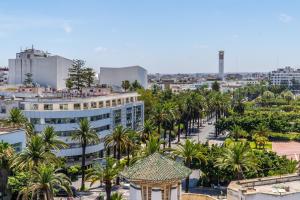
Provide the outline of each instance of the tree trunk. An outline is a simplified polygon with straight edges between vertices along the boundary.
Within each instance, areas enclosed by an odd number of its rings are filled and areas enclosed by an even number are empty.
[[[189,176],[187,176],[186,179],[185,192],[188,193],[189,191]],[[188,160],[186,163],[186,167],[190,168],[190,163]]]
[[[112,185],[110,180],[106,181],[105,182],[105,186],[106,196],[106,200],[111,200],[111,191]]]
[[[130,160],[130,147],[128,145],[127,150],[127,166],[129,166]]]
[[[169,134],[168,143],[169,143],[168,147],[171,148],[171,137],[172,131],[170,127]]]
[[[79,190],[84,191],[85,189],[85,162],[86,146],[86,141],[84,141],[82,145],[82,161],[81,168],[82,174],[81,189]]]
[[[163,138],[164,136],[164,142],[163,147],[165,150],[166,142],[166,138],[167,130],[165,126],[164,129],[164,134]]]
[[[120,163],[121,155],[121,146],[122,145],[118,144],[117,151],[117,157],[118,163]],[[117,176],[116,181],[116,185],[120,185],[120,178],[121,177]]]
[[[116,158],[117,158],[117,154],[116,156],[117,152],[116,145],[114,145],[113,150],[113,157]]]
[[[178,130],[177,134],[178,138],[178,144],[180,141],[181,128],[180,125],[181,125],[179,122],[178,126]]]

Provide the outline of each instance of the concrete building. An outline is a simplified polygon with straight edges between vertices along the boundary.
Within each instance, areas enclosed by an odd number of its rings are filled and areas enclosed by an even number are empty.
[[[300,200],[300,178],[299,174],[292,174],[290,175],[279,176],[260,178],[252,179],[237,181],[232,181],[229,185],[227,189],[227,199],[230,200]]]
[[[21,150],[25,148],[26,144],[26,138],[25,131],[21,129],[8,127],[9,128],[1,127],[0,130],[0,141],[2,141],[10,144],[14,148],[16,152],[20,152]]]
[[[14,85],[24,84],[23,83],[26,77],[25,74],[31,72],[33,81],[34,82],[41,86],[54,88],[59,90],[65,88],[65,81],[68,77],[68,70],[72,65],[73,61],[56,55],[52,55],[46,52],[32,48],[33,49],[26,49],[26,50],[16,54],[16,59],[8,59],[9,65],[9,84]]]
[[[80,120],[85,118],[89,120],[93,129],[97,132],[101,142],[87,146],[86,150],[87,158],[87,166],[95,159],[103,156],[104,144],[104,137],[112,132],[115,127],[120,124],[124,127],[130,128],[134,130],[139,130],[143,126],[144,120],[144,106],[143,102],[139,101],[137,93],[113,93],[105,96],[85,97],[78,98],[72,97],[61,98],[50,96],[52,97],[16,98],[14,100],[0,101],[0,102],[4,103],[0,105],[3,110],[2,116],[9,113],[10,109],[17,106],[34,126],[36,132],[41,133],[46,126],[53,126],[60,139],[68,144],[68,148],[65,148],[58,151],[54,152],[57,156],[67,158],[67,161],[73,163],[81,159],[82,149],[79,142],[71,139],[71,135],[79,126]]]
[[[0,69],[0,85],[4,85],[8,84],[8,79],[9,69],[5,67],[1,68]]]
[[[219,77],[223,82],[224,78],[224,52],[225,51],[221,50],[218,55],[219,55],[219,73],[218,75]]]
[[[288,66],[288,67],[278,69],[269,73],[269,80],[272,85],[284,85],[288,87],[292,90],[296,90],[296,91],[300,90],[300,69],[295,69],[291,67]]]
[[[147,82],[148,84],[147,75],[147,70],[142,67],[138,66],[129,66],[131,67],[113,68],[101,67],[100,70],[99,78],[100,84],[104,84],[112,86],[121,87],[122,83],[122,81],[126,80],[130,81],[130,83],[134,82],[136,80],[145,88],[147,88]]]

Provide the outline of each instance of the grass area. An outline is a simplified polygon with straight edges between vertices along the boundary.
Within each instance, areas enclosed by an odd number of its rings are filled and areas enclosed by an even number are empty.
[[[247,141],[247,139],[240,139],[237,141],[243,141],[247,142],[245,141],[249,142],[251,149],[262,150],[263,148],[256,148],[256,145],[254,141]],[[272,142],[268,141],[264,147],[265,148],[263,149],[272,150]],[[225,145],[228,146],[226,145],[230,145],[230,144],[235,142],[233,139],[229,138],[228,137],[225,141]]]

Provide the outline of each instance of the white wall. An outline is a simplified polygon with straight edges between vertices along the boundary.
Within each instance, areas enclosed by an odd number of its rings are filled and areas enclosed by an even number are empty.
[[[230,200],[299,200],[300,198],[300,193],[293,193],[285,195],[274,195],[261,193],[257,193],[245,195],[241,193],[236,191],[230,190],[230,192],[227,191],[227,199]]]
[[[8,143],[12,145],[19,143],[21,143],[21,149],[24,149],[26,145],[26,136],[24,130],[15,130],[10,132],[4,133],[0,133],[0,141],[2,141]]]
[[[115,68],[100,68],[100,73],[99,77],[100,84],[106,84],[121,87],[122,83],[122,81],[127,80],[128,80],[132,83],[136,80],[145,88],[147,88],[147,70],[139,66],[131,66],[133,67]]]

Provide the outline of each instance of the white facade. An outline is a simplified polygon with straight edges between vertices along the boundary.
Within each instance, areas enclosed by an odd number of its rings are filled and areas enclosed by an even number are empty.
[[[67,143],[69,147],[54,153],[60,157],[67,157],[72,161],[73,159],[77,160],[81,157],[82,149],[79,142],[71,140],[71,135],[79,126],[78,124],[81,119],[86,118],[91,122],[92,128],[97,132],[100,139],[100,143],[93,145],[89,145],[86,150],[86,154],[96,158],[104,148],[103,141],[105,136],[111,133],[116,125],[120,124],[125,127],[137,130],[143,126],[144,116],[144,103],[137,100],[138,94],[136,93],[125,93],[123,94],[116,94],[87,98],[57,99],[28,99],[19,102],[19,108],[22,109],[24,114],[34,126],[36,132],[42,132],[47,125],[54,127],[60,139]]]
[[[54,88],[57,89],[65,89],[65,81],[68,77],[68,70],[72,65],[73,61],[59,56],[53,56],[49,54],[39,50],[29,49],[22,52],[16,54],[16,59],[9,59],[9,84],[13,85],[17,85],[22,84],[26,78],[25,74],[31,72],[33,81],[41,86]]]
[[[20,152],[21,150],[25,148],[26,144],[26,138],[25,131],[21,129],[1,130],[0,128],[0,141],[2,141],[8,143],[13,146],[16,152]]]
[[[269,81],[270,81],[272,85],[283,85],[292,86],[295,84],[300,84],[300,69],[295,69],[290,67],[286,67],[284,68],[280,68],[275,71],[270,72],[269,75]]]
[[[147,88],[147,70],[139,66],[130,66],[132,67],[112,68],[101,67],[100,70],[99,78],[100,84],[105,84],[113,86],[121,87],[122,83],[122,81],[127,80],[131,83],[135,81],[136,80],[145,88]]]

